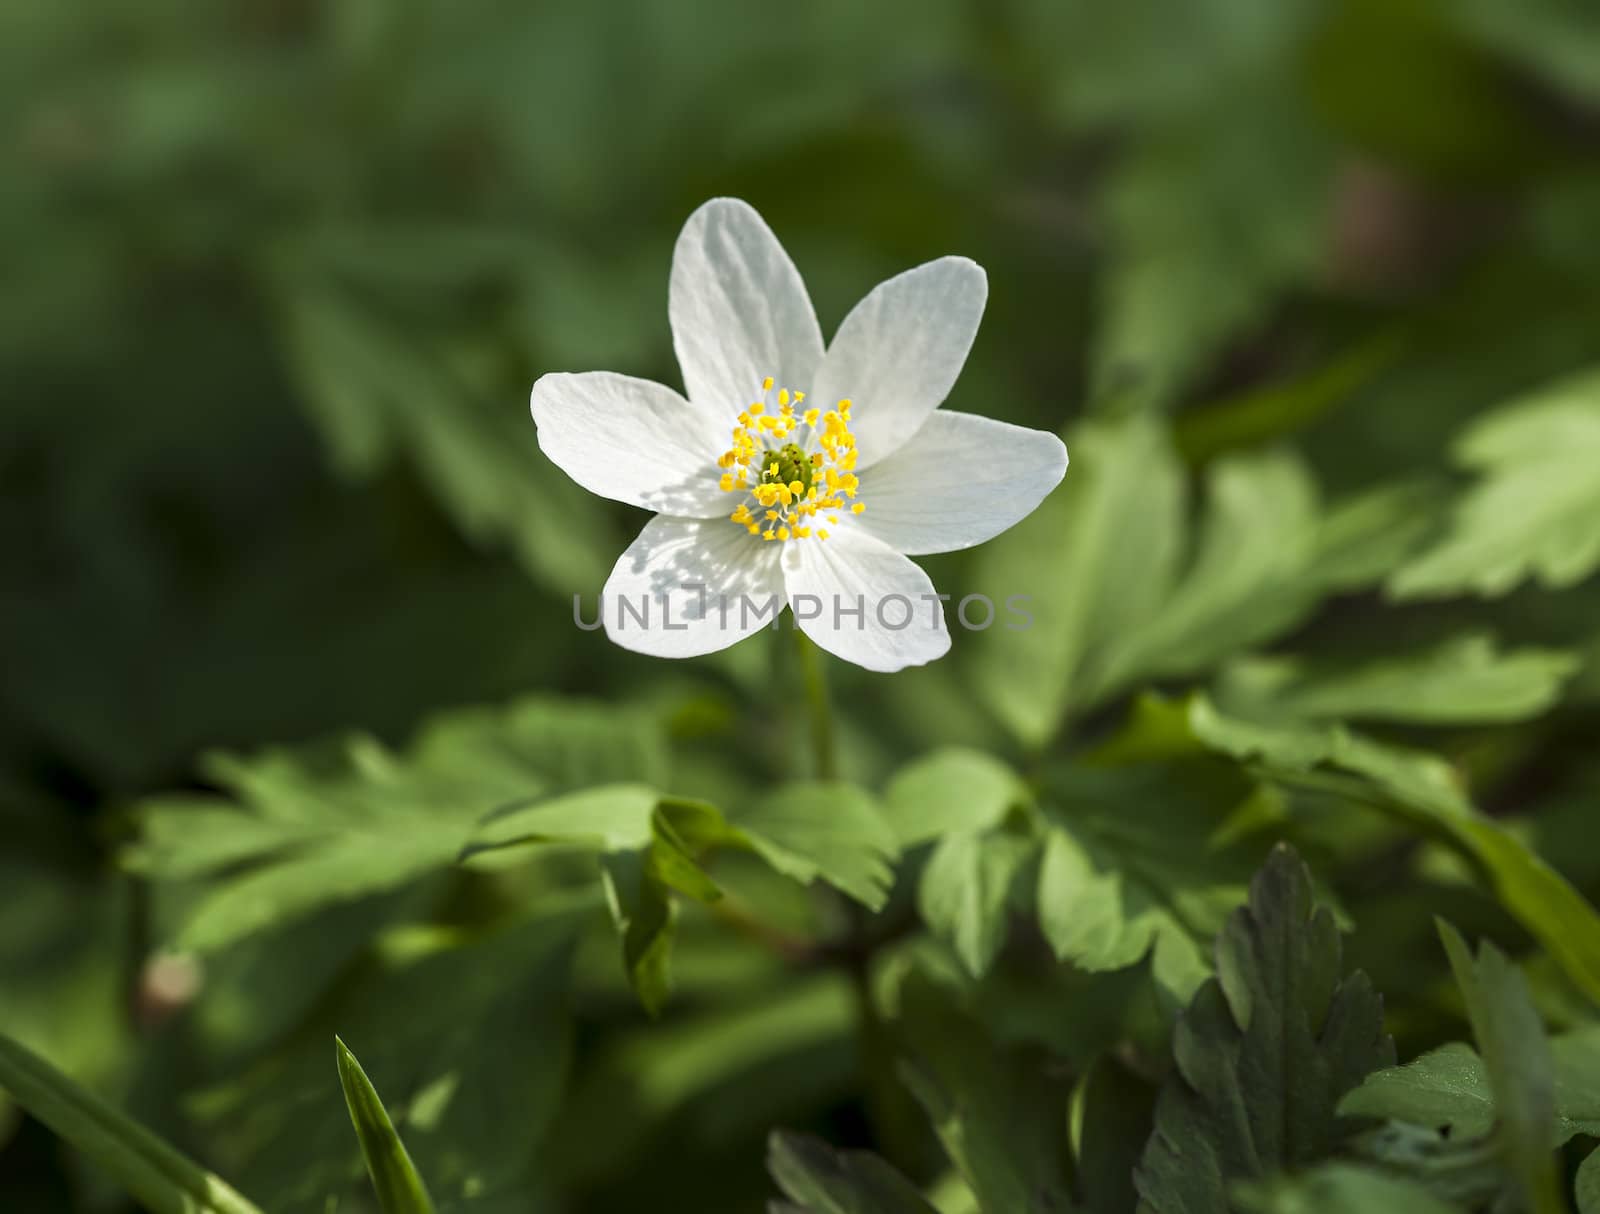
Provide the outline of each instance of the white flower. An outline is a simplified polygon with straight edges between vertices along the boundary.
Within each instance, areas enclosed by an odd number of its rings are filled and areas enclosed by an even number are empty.
[[[786,603],[807,635],[829,652],[871,670],[890,671],[940,658],[951,645],[941,603],[927,575],[907,557],[972,547],[1009,528],[1032,511],[1065,474],[1067,451],[1056,436],[970,414],[938,411],[967,358],[987,297],[986,275],[974,261],[953,256],[926,263],[880,284],[849,313],[827,349],[801,277],[756,210],[736,199],[715,199],[690,216],[675,246],[669,292],[669,318],[688,397],[653,382],[607,372],[544,374],[532,388],[532,410],[542,450],[575,481],[597,494],[658,512],[614,566],[599,605],[608,636],[623,647],[663,657],[687,657],[723,649],[772,621]]]

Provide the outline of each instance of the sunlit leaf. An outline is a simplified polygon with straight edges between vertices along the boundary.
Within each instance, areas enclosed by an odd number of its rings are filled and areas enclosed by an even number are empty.
[[[1456,460],[1479,476],[1456,505],[1446,535],[1396,571],[1389,583],[1390,592],[1401,598],[1436,597],[1453,594],[1503,595],[1530,577],[1553,589],[1572,585],[1600,566],[1600,483],[1593,473],[1600,456],[1600,372],[1589,371],[1536,390],[1474,423],[1455,444]]]
[[[1556,703],[1565,682],[1581,665],[1576,655],[1560,651],[1529,649],[1501,652],[1486,635],[1464,636],[1433,648],[1360,663],[1278,657],[1244,659],[1225,667],[1216,693],[1222,705],[1256,719],[1364,719],[1424,724],[1464,724],[1515,721],[1538,715]]]
[[[248,935],[330,906],[390,890],[451,865],[479,819],[498,807],[604,775],[658,777],[663,759],[654,724],[644,716],[597,707],[533,699],[500,711],[469,710],[441,717],[427,727],[406,753],[397,755],[370,738],[356,738],[336,747],[272,750],[247,758],[217,754],[205,763],[209,779],[232,794],[231,799],[156,799],[142,808],[143,836],[126,855],[130,868],[161,878],[221,877],[188,916],[179,945],[202,952],[218,950]]]
[[[1003,762],[985,752],[952,747],[923,757],[898,770],[884,793],[883,812],[898,836],[902,847],[910,847],[959,830],[983,830],[997,824],[1014,805],[1031,801],[1031,794],[1017,774]]]
[[[898,853],[899,845],[875,798],[856,785],[840,782],[810,782],[784,785],[729,816],[732,823],[771,866],[802,883],[821,879],[873,910],[883,907],[895,877],[890,863]]]
[[[930,930],[951,942],[957,955],[973,975],[982,976],[1005,941],[1010,913],[1014,908],[1028,864],[1037,857],[1037,841],[1028,835],[1002,831],[982,832],[968,830],[947,832],[935,847],[918,885],[918,909]]]

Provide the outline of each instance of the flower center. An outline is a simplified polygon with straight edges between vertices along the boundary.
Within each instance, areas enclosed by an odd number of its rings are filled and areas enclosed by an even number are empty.
[[[840,400],[836,408],[825,412],[813,407],[799,412],[806,394],[779,388],[773,400],[773,378],[763,380],[761,397],[740,413],[732,432],[732,447],[719,458],[721,491],[745,496],[729,518],[766,541],[829,537],[828,527],[839,523],[839,512],[863,513],[865,504],[855,500],[860,483],[854,472],[857,456],[854,437],[849,428],[851,400]]]

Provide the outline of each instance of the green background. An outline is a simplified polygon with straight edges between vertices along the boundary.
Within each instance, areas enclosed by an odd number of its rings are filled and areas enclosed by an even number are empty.
[[[1274,647],[1326,671],[1435,653],[1467,635],[1538,656],[1487,689],[1433,688],[1412,666],[1304,716],[1376,719],[1391,738],[1444,752],[1488,814],[1511,817],[1581,889],[1600,882],[1600,853],[1582,815],[1600,778],[1600,590],[1584,519],[1600,517],[1595,384],[1557,392],[1576,417],[1477,460],[1460,444],[1476,418],[1600,364],[1600,17],[1579,0],[1012,0],[806,4],[87,0],[0,8],[0,1026],[137,1113],[272,1209],[365,1208],[332,1056],[336,1029],[412,1123],[441,1206],[501,1210],[754,1209],[767,1196],[762,1140],[779,1123],[882,1148],[921,1182],[939,1174],[921,1140],[895,1147],[858,1039],[844,969],[784,962],[786,933],[815,942],[849,930],[838,908],[734,863],[715,870],[781,937],[684,912],[674,998],[653,1022],[630,994],[592,881],[567,872],[460,872],[429,858],[327,906],[196,912],[265,853],[176,862],[145,832],[185,833],[175,797],[249,796],[209,752],[310,745],[256,792],[304,808],[310,840],[347,805],[327,740],[358,731],[403,752],[427,719],[532,695],[603,769],[642,779],[671,757],[670,791],[732,806],[808,768],[804,713],[786,634],[680,665],[632,655],[571,624],[646,516],[583,493],[538,453],[526,392],[544,371],[608,369],[679,384],[664,307],[672,240],[705,198],[733,194],[761,210],[805,275],[826,333],[881,278],[949,252],[987,268],[990,307],[951,407],[1064,433],[1073,457],[1059,513],[984,550],[924,562],[942,591],[1037,592],[1040,650],[964,633],[937,666],[888,677],[834,668],[845,774],[874,790],[911,758],[952,743],[990,749],[1030,773],[1113,732],[1133,691],[1205,686],[1244,712],[1272,673],[1240,657]],[[1386,987],[1403,1056],[1446,1035],[1450,1014],[1423,996],[1445,973],[1428,918],[1441,909],[1522,949],[1522,929],[1413,835],[1333,817],[1295,827],[1359,931],[1349,951]],[[1145,966],[1088,979],[1017,929],[985,1017],[1074,1057],[1171,1016]],[[470,716],[436,747],[444,783],[351,812],[414,814],[357,831],[345,861],[425,837],[463,781],[447,856],[518,783],[498,775]],[[0,1111],[0,1209],[115,1210],[118,1199],[40,1126]],[[1174,511],[1173,561],[1216,559],[1218,583],[1131,657],[1116,647],[1151,616],[1126,551],[1157,546]],[[1291,539],[1250,528],[1378,500],[1349,570],[1325,547],[1282,561]],[[883,915],[879,962],[940,919],[904,876]],[[1537,468],[1469,528],[1455,512],[1496,457]],[[427,1119],[463,1076],[481,1078],[476,1122]],[[465,950],[456,938],[560,897],[573,902]],[[159,980],[193,976],[170,950],[202,959],[199,993],[167,1001]],[[1495,543],[1551,555],[1497,577]],[[1466,556],[1418,566],[1461,531]],[[1551,978],[1546,1015],[1572,997]]]

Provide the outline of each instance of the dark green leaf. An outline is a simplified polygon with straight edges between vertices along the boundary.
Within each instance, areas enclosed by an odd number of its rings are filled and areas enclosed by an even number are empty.
[[[1143,1207],[1153,1214],[1228,1214],[1230,1188],[1327,1158],[1336,1143],[1337,1102],[1370,1071],[1393,1062],[1393,1045],[1382,1029],[1382,1003],[1362,974],[1341,975],[1341,946],[1332,915],[1314,906],[1309,871],[1288,848],[1278,848],[1251,884],[1249,906],[1234,913],[1217,941],[1217,978],[1206,981],[1178,1025],[1174,1044],[1176,1067],[1157,1100],[1154,1129],[1136,1176]]]

